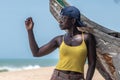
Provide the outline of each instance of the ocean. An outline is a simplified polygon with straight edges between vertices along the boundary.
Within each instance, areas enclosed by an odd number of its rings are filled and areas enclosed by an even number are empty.
[[[58,61],[58,59],[0,59],[0,72],[13,71],[27,70],[30,69],[36,69],[42,67],[44,67],[55,66]]]

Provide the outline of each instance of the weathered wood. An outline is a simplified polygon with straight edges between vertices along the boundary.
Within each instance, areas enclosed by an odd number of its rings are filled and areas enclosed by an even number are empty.
[[[97,43],[96,50],[97,48],[97,64],[96,66],[98,70],[101,74],[106,80],[120,80],[120,33],[109,29],[102,26],[92,21],[86,17],[82,14],[82,17],[81,15],[82,21],[89,27],[83,28],[79,28],[79,30],[83,30],[87,32],[89,32],[95,35]],[[50,0],[50,11],[57,21],[59,21],[59,14],[61,10],[65,5],[69,6],[69,4],[64,0]]]

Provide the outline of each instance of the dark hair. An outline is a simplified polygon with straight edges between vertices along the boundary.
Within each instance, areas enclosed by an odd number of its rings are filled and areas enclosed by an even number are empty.
[[[85,27],[85,25],[81,20],[80,16],[81,16],[79,9],[75,8],[77,7],[71,6],[67,6],[65,7],[61,10],[60,15],[66,16],[76,19],[76,21],[75,25],[78,27]]]

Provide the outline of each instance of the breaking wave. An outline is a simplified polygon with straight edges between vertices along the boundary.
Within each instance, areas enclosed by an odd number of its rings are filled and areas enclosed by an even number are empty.
[[[38,65],[27,65],[29,66],[16,67],[6,66],[0,67],[0,72],[15,71],[28,70],[33,69],[37,69],[41,67]]]

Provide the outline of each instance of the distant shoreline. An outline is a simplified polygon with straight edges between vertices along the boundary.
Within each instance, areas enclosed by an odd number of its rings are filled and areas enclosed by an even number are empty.
[[[15,71],[27,70],[32,69],[37,69],[41,67],[45,67],[54,66],[57,64],[58,59],[43,59],[40,58],[36,59],[0,59],[0,72],[4,72]]]
[[[52,74],[55,67],[56,66],[51,66],[53,67],[41,67],[37,69],[24,70],[18,71],[3,72],[0,73],[0,80],[49,80],[50,79]],[[92,80],[106,80],[104,79],[103,78],[96,69],[94,76]],[[85,68],[85,75],[87,71],[87,67],[88,67],[86,63]]]
[[[37,69],[43,67],[55,66],[57,64],[58,60],[59,59],[43,59],[40,58],[36,59],[0,59],[0,74],[2,72],[17,71],[28,70],[33,69]],[[87,60],[86,63],[87,65]]]

